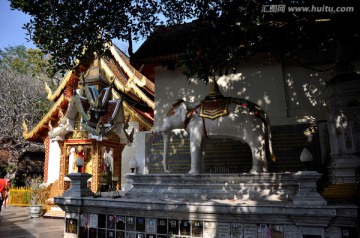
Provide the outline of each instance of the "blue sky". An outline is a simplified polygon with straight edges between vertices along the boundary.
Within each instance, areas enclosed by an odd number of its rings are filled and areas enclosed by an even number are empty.
[[[37,48],[32,42],[33,41],[27,42],[26,30],[22,29],[23,25],[30,21],[30,16],[20,11],[15,10],[11,10],[10,6],[10,2],[7,0],[0,0],[0,48],[1,50],[9,46],[14,46],[23,45],[28,48]],[[120,49],[127,53],[127,46],[128,44],[114,39],[113,43],[117,45]],[[134,51],[136,51],[138,47],[143,43],[141,42],[133,42],[134,46]]]
[[[19,11],[14,10],[10,10],[10,2],[7,0],[0,0],[0,49],[4,49],[6,47],[11,46],[24,45],[28,48],[36,48],[31,42],[27,42],[26,37],[26,30],[22,29],[23,24],[27,23],[31,17]]]

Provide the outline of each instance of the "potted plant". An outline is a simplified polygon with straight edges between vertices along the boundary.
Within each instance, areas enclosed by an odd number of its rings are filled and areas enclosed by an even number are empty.
[[[30,206],[29,204],[30,212],[30,216],[33,217],[40,217],[42,214],[44,205],[45,205],[47,199],[48,199],[50,191],[50,187],[43,183],[42,177],[36,177],[34,178],[27,178],[26,181],[26,185],[29,187],[30,191]]]

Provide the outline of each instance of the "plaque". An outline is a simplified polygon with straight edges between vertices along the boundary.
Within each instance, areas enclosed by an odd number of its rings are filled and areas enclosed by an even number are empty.
[[[125,230],[125,225],[126,221],[125,220],[125,216],[121,216],[117,215],[116,218],[116,229],[119,230]]]
[[[244,238],[256,238],[257,236],[257,225],[255,224],[244,224]]]
[[[293,225],[284,225],[284,237],[285,237],[302,238],[303,236],[301,231],[299,231],[297,227]]]
[[[115,238],[115,231],[113,230],[107,230],[107,238]]]
[[[96,238],[97,236],[97,229],[95,228],[89,228],[89,238]]]
[[[127,217],[126,220],[126,230],[129,231],[135,231],[135,226],[136,222],[135,221],[135,217]]]
[[[189,140],[187,137],[183,138],[176,136],[171,135],[172,139],[169,144],[169,156],[168,165],[172,172],[173,173],[187,173],[190,169],[190,163]],[[145,148],[146,166],[148,167],[149,173],[154,174],[162,174],[164,173],[162,160],[163,162],[163,136],[160,134],[145,134]],[[184,137],[184,135],[181,136]]]
[[[260,224],[258,227],[258,238],[267,238],[269,237],[271,232],[270,233],[270,229],[268,225],[266,224]]]
[[[192,236],[197,237],[202,237],[203,235],[203,221],[201,221],[195,220],[197,221],[192,221]]]
[[[80,232],[79,237],[82,238],[87,238],[88,236],[88,231],[87,227],[80,227]]]
[[[341,233],[341,229],[337,227],[329,227],[331,228],[327,228],[325,232],[325,237],[332,238],[340,238],[342,237]]]
[[[230,224],[228,223],[218,223],[217,226],[217,234],[216,232],[217,236],[215,237],[220,238],[230,238]]]
[[[126,238],[136,238],[136,233],[134,232],[126,232]]]
[[[143,217],[136,217],[136,231],[141,232],[145,232],[145,218]]]
[[[238,223],[232,223],[231,226],[231,238],[243,238],[243,225]]]
[[[167,234],[167,220],[165,219],[157,219],[157,233],[160,234]]]
[[[104,214],[99,214],[98,217],[98,228],[106,228],[106,215]]]
[[[108,215],[107,218],[107,228],[110,229],[115,229],[116,223],[116,215]]]
[[[156,228],[156,219],[154,218],[146,218],[146,232],[149,233],[157,233]]]
[[[204,222],[204,236],[202,237],[207,238],[216,238],[216,223],[214,222]]]
[[[191,225],[189,221],[187,220],[181,220],[180,223],[180,235],[189,236],[190,236],[191,232],[190,234],[190,229]]]
[[[172,235],[178,235],[179,233],[179,225],[178,220],[170,219],[168,221],[168,233]]]
[[[88,227],[89,223],[89,214],[81,214],[80,217],[80,226],[83,227]]]
[[[125,238],[125,232],[123,231],[116,231],[116,238]]]
[[[98,224],[98,214],[90,214],[89,217],[89,227],[95,228],[99,227],[97,226]]]
[[[106,238],[106,230],[104,229],[98,229],[98,238]]]
[[[221,138],[215,138],[210,140],[209,140],[204,149],[205,153],[205,172],[210,173],[236,173],[247,172],[251,169],[252,163],[252,156],[250,148],[248,145],[237,140]],[[169,146],[169,154],[168,165],[172,172],[173,173],[187,174],[190,169],[190,146],[189,137],[182,133],[175,136],[171,134],[172,141],[171,139]],[[149,170],[149,173],[154,174],[164,174],[162,161],[163,147],[163,138],[161,134],[146,134],[145,139],[145,149],[146,165]]]
[[[311,143],[307,142],[307,138],[304,134],[307,128],[311,126],[310,124],[300,124],[296,125],[271,126],[272,140],[273,149],[275,154],[277,158],[275,163],[269,161],[269,170],[275,172],[280,172],[285,171],[296,172],[305,169],[304,164],[300,161],[299,157],[304,147],[308,149],[314,154],[320,154],[320,153],[317,141],[318,141],[318,132],[316,132]],[[313,165],[317,164],[316,159],[318,157],[314,157]]]
[[[66,218],[65,232],[68,233],[77,234],[78,224],[78,219],[72,218]]]

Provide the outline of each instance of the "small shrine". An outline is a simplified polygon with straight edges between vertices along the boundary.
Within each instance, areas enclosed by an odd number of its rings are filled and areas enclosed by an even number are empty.
[[[113,83],[109,85],[99,71],[99,67],[94,63],[94,67],[90,68],[83,77],[79,85],[78,89],[74,91],[67,110],[59,119],[59,126],[53,127],[49,121],[49,136],[51,140],[59,142],[62,148],[60,163],[60,189],[67,188],[66,183],[66,175],[74,172],[78,172],[75,165],[75,161],[79,156],[85,162],[80,172],[85,172],[93,175],[90,182],[92,191],[104,190],[107,185],[109,189],[118,184],[120,175],[121,163],[121,152],[125,145],[120,142],[120,138],[123,126],[124,120],[120,98],[115,99],[112,93]],[[68,133],[67,129],[71,129],[73,133]]]
[[[123,149],[133,142],[135,130],[140,131],[149,131],[153,124],[154,92],[154,86],[152,81],[144,76],[129,64],[127,56],[114,46],[110,46],[112,56],[108,58],[96,58],[88,67],[83,67],[77,72],[69,72],[62,81],[59,87],[53,92],[47,87],[48,99],[55,102],[54,105],[38,124],[29,131],[24,123],[24,138],[31,141],[44,142],[46,152],[45,157],[44,180],[49,184],[53,183],[58,185],[56,196],[64,193],[70,187],[70,180],[66,175],[77,172],[75,161],[79,158],[83,159],[84,165],[80,171],[93,175],[88,181],[88,187],[94,192],[106,191],[115,189],[121,189],[122,169],[122,163],[125,159],[122,155]]]

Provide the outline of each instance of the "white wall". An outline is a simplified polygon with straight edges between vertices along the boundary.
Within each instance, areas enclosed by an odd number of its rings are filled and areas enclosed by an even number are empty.
[[[121,159],[122,157],[121,164],[121,186],[122,188],[125,186],[123,185],[127,183],[126,176],[126,174],[131,172],[129,165],[130,160],[135,157],[136,149],[135,147],[138,133],[139,131],[139,123],[137,122],[129,122],[129,127],[127,130],[128,133],[131,133],[132,128],[135,128],[134,138],[134,142],[130,144],[126,145],[122,152]]]
[[[283,125],[317,121],[318,120],[324,120],[326,107],[324,97],[325,80],[331,79],[331,72],[321,73],[315,72],[293,64],[284,64],[280,58],[273,54],[267,53],[263,53],[255,56],[238,68],[238,73],[219,78],[218,82],[221,92],[226,96],[245,98],[257,104],[264,109],[269,116],[272,125]],[[168,70],[162,67],[155,68],[156,76],[155,105],[155,116],[154,129],[159,129],[166,114],[176,99],[182,99],[193,102],[204,98],[209,92],[210,84],[206,85],[204,81],[191,80],[190,84],[183,74],[184,68],[179,68],[174,71]]]
[[[49,146],[49,152],[48,169],[47,173],[48,175],[47,184],[52,183],[59,178],[60,170],[60,160],[61,150],[59,145],[57,141],[53,140],[51,140]]]

